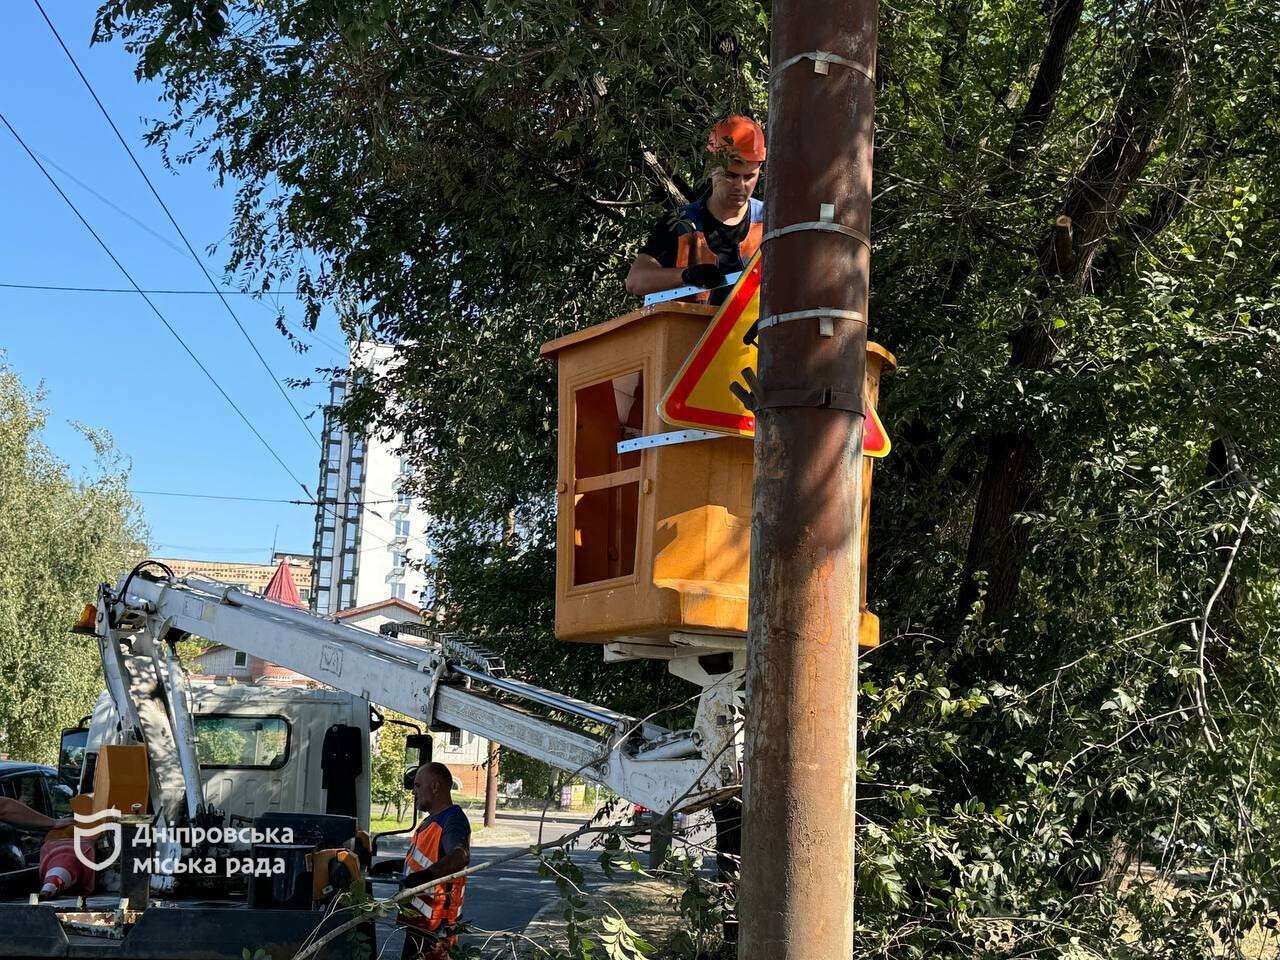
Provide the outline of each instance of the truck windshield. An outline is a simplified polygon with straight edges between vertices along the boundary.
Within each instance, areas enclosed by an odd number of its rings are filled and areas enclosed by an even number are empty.
[[[198,759],[202,767],[242,769],[275,769],[283,766],[288,758],[290,730],[287,720],[277,716],[210,715],[199,716],[195,719],[198,742]]]

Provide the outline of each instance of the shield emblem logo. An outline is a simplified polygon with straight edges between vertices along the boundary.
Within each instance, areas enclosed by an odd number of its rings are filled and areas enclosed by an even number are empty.
[[[94,871],[102,871],[113,865],[121,854],[121,827],[119,821],[121,810],[111,807],[95,813],[74,815],[73,835],[75,856],[80,863]],[[96,838],[104,834],[111,836],[111,851],[102,861],[94,862],[85,852],[86,848],[92,850],[95,844]]]

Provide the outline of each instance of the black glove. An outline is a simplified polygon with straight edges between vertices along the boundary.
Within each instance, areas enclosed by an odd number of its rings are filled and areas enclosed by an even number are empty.
[[[718,264],[697,264],[685,268],[682,274],[682,280],[687,285],[708,289],[712,289],[724,286],[727,282],[725,273]]]

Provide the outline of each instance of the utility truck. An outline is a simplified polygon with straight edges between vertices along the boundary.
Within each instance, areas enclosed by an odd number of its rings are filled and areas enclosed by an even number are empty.
[[[369,734],[379,706],[416,718],[429,730],[465,730],[593,781],[652,810],[690,809],[714,803],[738,782],[737,722],[740,703],[741,658],[690,653],[669,660],[673,671],[701,685],[693,728],[674,731],[508,677],[500,657],[414,624],[392,625],[379,635],[198,578],[176,579],[162,564],[141,564],[115,586],[104,585],[76,629],[98,643],[106,686],[86,729],[65,732],[60,770],[67,774],[81,757],[74,807],[96,833],[94,892],[38,900],[39,868],[31,867],[0,876],[0,957],[240,958],[261,948],[283,959],[333,922],[332,903],[367,871],[379,851],[362,836],[369,817]],[[315,690],[190,683],[178,658],[178,644],[196,636],[297,671],[324,686]],[[430,733],[409,735],[411,768],[430,759]],[[355,934],[326,948],[334,957],[365,949]]]
[[[656,658],[699,690],[692,727],[670,730],[656,716],[635,718],[509,676],[500,658],[466,641],[416,624],[386,625],[378,635],[193,576],[182,580],[152,561],[100,591],[76,629],[96,639],[107,689],[86,729],[69,733],[60,767],[78,781],[73,804],[93,839],[95,894],[37,899],[38,867],[0,877],[0,958],[57,956],[138,960],[236,960],[261,948],[282,960],[338,920],[333,901],[379,867],[377,838],[367,842],[369,710],[376,706],[406,714],[430,730],[464,730],[593,781],[651,811],[721,810],[740,784],[742,689],[746,658],[754,420],[731,380],[754,361],[750,317],[725,314],[736,303],[757,302],[734,295],[719,312],[702,304],[652,300],[644,308],[545,344],[541,353],[559,365],[556,636],[563,641],[598,644],[607,663]],[[188,682],[176,650],[191,636],[229,647],[313,678],[324,690],[289,693],[262,687],[228,691]],[[893,355],[869,344],[865,398],[874,407],[881,372],[893,369]],[[373,948],[366,930],[326,947],[328,957]],[[860,645],[878,642],[878,621],[866,608],[863,579]],[[415,762],[430,759],[429,733],[407,740]],[[863,513],[869,513],[872,460],[864,460]],[[731,346],[724,364],[702,355]],[[664,432],[663,424],[708,427]],[[708,382],[708,372],[724,369],[723,382]]]

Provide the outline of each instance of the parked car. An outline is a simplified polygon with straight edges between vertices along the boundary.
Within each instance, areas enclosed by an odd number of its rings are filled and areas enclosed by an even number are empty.
[[[57,771],[52,767],[15,761],[0,761],[0,796],[16,800],[54,819],[71,815],[70,799],[74,794],[73,788],[60,778]],[[47,830],[22,828],[13,825],[0,823],[0,872],[38,865],[41,847]]]
[[[642,804],[633,804],[631,822],[636,832],[641,833],[650,832],[659,818],[659,814]],[[675,813],[673,817],[672,829],[677,832],[684,828],[685,817],[684,813]]]

